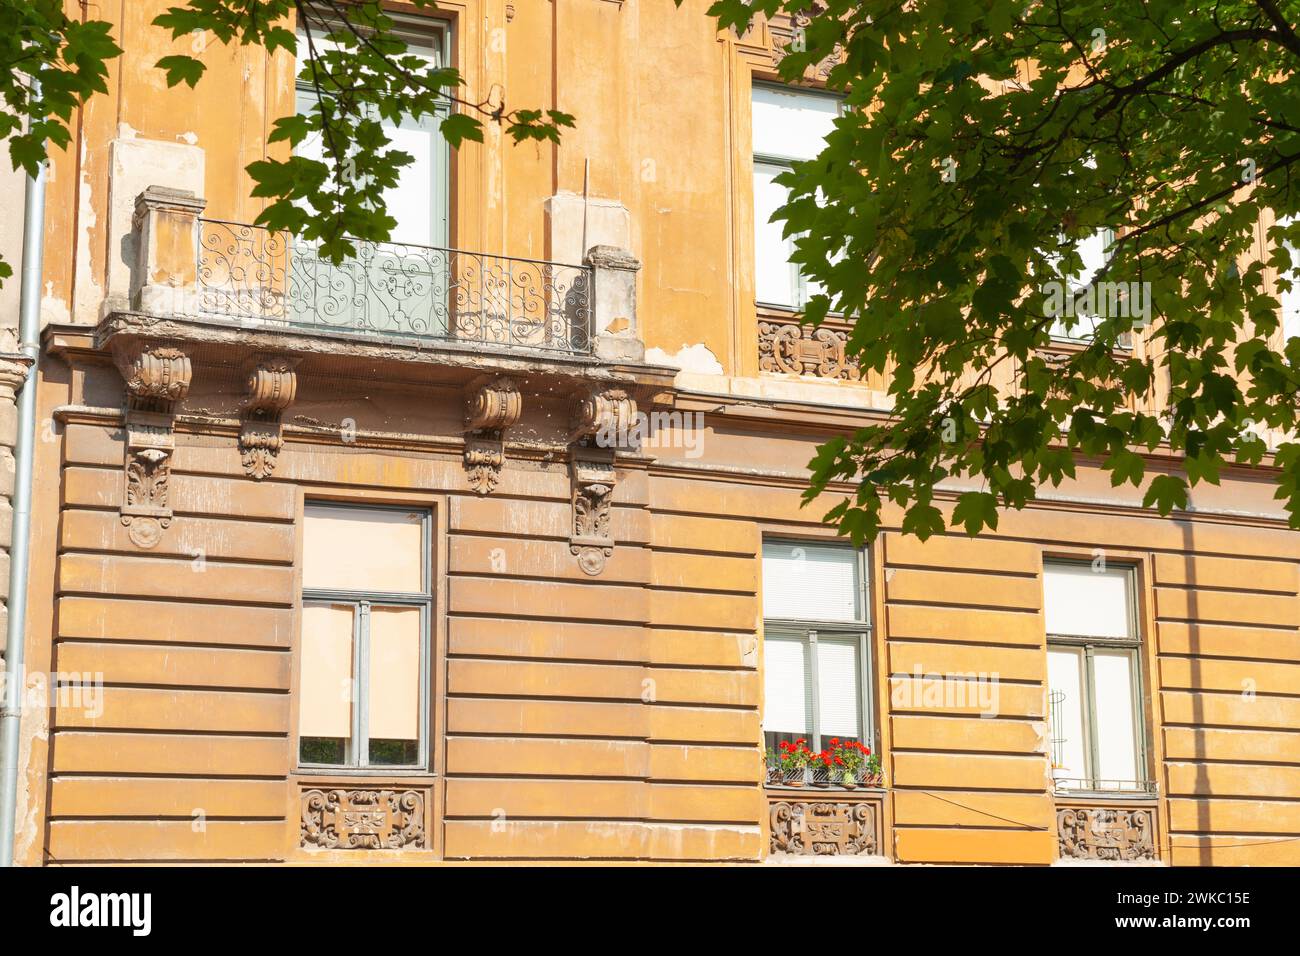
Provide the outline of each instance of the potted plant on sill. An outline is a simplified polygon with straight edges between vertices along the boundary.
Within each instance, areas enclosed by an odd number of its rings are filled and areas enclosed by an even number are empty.
[[[883,775],[879,757],[871,752],[870,748],[864,748],[864,760],[861,773],[862,785],[866,787],[881,787],[883,783]]]
[[[801,738],[793,743],[782,740],[775,751],[768,749],[767,754],[768,763],[779,772],[781,782],[789,786],[803,786],[811,776],[810,770],[814,755],[806,744],[806,739]]]
[[[832,738],[829,743],[829,755],[833,765],[832,782],[849,789],[856,788],[861,780],[863,770],[871,751],[859,742]]]

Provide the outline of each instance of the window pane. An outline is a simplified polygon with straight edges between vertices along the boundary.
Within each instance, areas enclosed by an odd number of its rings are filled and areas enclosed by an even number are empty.
[[[765,732],[793,737],[810,736],[812,712],[811,673],[807,656],[808,645],[804,639],[767,634],[764,643],[765,699],[762,724]]]
[[[1075,247],[1083,264],[1076,274],[1063,278],[1065,286],[1074,293],[1078,293],[1088,285],[1109,260],[1116,234],[1112,228],[1102,228],[1076,243]],[[1100,319],[1101,302],[1110,303],[1110,296],[1094,294],[1089,308],[1089,301],[1086,297],[1072,299],[1070,315],[1063,315],[1051,324],[1050,333],[1055,337],[1087,340],[1092,336]]]
[[[1064,777],[1082,779],[1089,775],[1086,760],[1085,716],[1086,704],[1084,691],[1083,648],[1048,647],[1048,660],[1050,731],[1053,763],[1060,767]]]
[[[370,615],[368,719],[369,757],[371,763],[413,764],[418,762],[421,623],[420,608],[372,606]]]
[[[859,606],[858,552],[848,547],[765,540],[763,548],[763,596],[765,617],[781,619],[853,621],[862,619]]]
[[[352,719],[354,610],[352,606],[340,604],[307,604],[303,606],[302,631],[299,728],[301,759],[305,762],[341,763],[344,759],[345,742],[351,738]]]
[[[825,147],[824,138],[833,128],[833,121],[839,115],[840,100],[834,96],[766,86],[754,86],[752,96],[752,128],[753,150],[756,155],[795,159],[812,159]]]
[[[1135,689],[1133,669],[1133,655],[1131,651],[1095,649],[1093,657],[1093,678],[1096,697],[1095,716],[1099,766],[1097,775],[1108,789],[1126,789],[1118,783],[1136,781],[1143,776],[1138,767],[1137,732],[1134,719],[1135,707]]]
[[[391,141],[390,148],[403,151],[414,157],[414,162],[399,169],[397,185],[383,191],[386,208],[397,221],[390,237],[393,243],[423,245],[444,245],[444,238],[435,205],[435,152],[441,148],[440,117],[427,117],[419,121],[405,119],[400,126],[385,125],[384,129]]]
[[[384,509],[346,508],[307,505],[305,517],[303,566],[303,584],[305,588],[343,590],[360,592],[417,593],[423,591],[423,513]]]
[[[755,231],[755,292],[757,301],[777,305],[797,306],[796,270],[789,260],[793,247],[791,241],[782,237],[785,221],[773,223],[769,221],[774,212],[786,202],[788,190],[773,181],[782,171],[782,167],[756,163],[754,171]]]
[[[1290,258],[1291,268],[1283,272],[1278,278],[1288,278],[1292,284],[1292,288],[1281,295],[1283,337],[1287,339],[1300,335],[1300,250],[1290,243],[1282,243]],[[1280,226],[1289,226],[1295,221],[1295,217],[1283,217],[1276,224]]]
[[[1130,594],[1131,572],[1124,568],[1109,568],[1105,571],[1095,570],[1088,564],[1062,564],[1047,564],[1044,569],[1044,596],[1047,634],[1078,635],[1121,638],[1133,636],[1130,615]]]
[[[861,733],[859,718],[860,693],[859,689],[858,642],[857,638],[829,638],[819,635],[817,643],[818,663],[818,697],[821,746],[825,747],[829,737],[858,739]]]

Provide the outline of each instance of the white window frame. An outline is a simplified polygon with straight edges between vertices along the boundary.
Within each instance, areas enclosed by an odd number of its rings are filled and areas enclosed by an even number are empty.
[[[302,761],[302,738],[300,724],[295,729],[295,762],[299,770],[307,772],[426,773],[430,766],[430,708],[432,645],[432,513],[430,509],[364,502],[348,503],[307,499],[306,506],[314,510],[327,510],[345,513],[388,512],[419,513],[421,517],[421,572],[422,590],[418,592],[391,592],[303,587],[301,605],[350,605],[354,608],[352,646],[352,667],[354,694],[351,702],[351,733],[345,744],[344,762],[337,764]],[[416,607],[421,611],[420,633],[417,760],[411,764],[372,763],[369,758],[369,622],[372,607]],[[299,705],[302,699],[300,667],[298,692]],[[302,654],[303,642],[300,638],[298,651]]]
[[[817,647],[818,636],[846,638],[857,637],[858,724],[861,732],[858,739],[875,750],[877,743],[873,714],[871,637],[872,632],[869,577],[870,563],[865,550],[816,539],[800,539],[781,536],[766,536],[762,542],[794,545],[840,546],[847,552],[853,552],[856,560],[858,620],[844,621],[763,617],[763,635],[765,644],[770,634],[786,640],[802,640],[807,646],[807,666],[811,672],[812,708],[811,725],[807,734],[808,745],[816,752],[825,746],[820,725],[820,692]],[[765,748],[769,731],[763,729]],[[826,740],[839,735],[826,734]]]
[[[1085,698],[1082,716],[1083,749],[1085,764],[1083,777],[1065,780],[1057,790],[1073,792],[1122,794],[1132,796],[1151,792],[1154,788],[1149,762],[1141,632],[1138,616],[1137,566],[1119,566],[1127,576],[1127,596],[1128,636],[1120,638],[1046,632],[1046,649],[1050,652],[1054,647],[1083,652],[1081,673]],[[1139,778],[1133,781],[1100,779],[1097,775],[1100,753],[1096,728],[1098,704],[1095,684],[1094,653],[1098,650],[1127,652],[1130,658],[1132,723],[1134,731],[1134,752]],[[1056,558],[1044,560],[1044,572],[1053,567],[1087,568],[1091,561]],[[1130,787],[1106,787],[1106,783],[1134,785]],[[1049,746],[1055,748],[1055,741],[1049,741]],[[1053,761],[1058,756],[1053,749]]]

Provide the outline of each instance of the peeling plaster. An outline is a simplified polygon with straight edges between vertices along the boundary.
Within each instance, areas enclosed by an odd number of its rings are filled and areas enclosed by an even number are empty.
[[[659,348],[651,348],[646,351],[645,361],[650,364],[664,365],[695,373],[719,375],[724,374],[724,369],[714,353],[702,343],[690,345],[684,343],[676,353],[670,354]]]
[[[70,323],[72,319],[67,300],[54,294],[54,281],[50,280],[45,283],[44,294],[41,299],[40,310],[42,326],[52,323]]]
[[[91,323],[97,319],[99,305],[103,298],[103,287],[98,280],[98,265],[102,265],[105,249],[96,247],[95,238],[98,221],[95,204],[87,140],[83,137],[81,145],[81,173],[78,195],[77,229],[74,239],[75,259],[73,299],[71,304],[73,315]],[[127,127],[130,136],[134,136],[134,131]]]

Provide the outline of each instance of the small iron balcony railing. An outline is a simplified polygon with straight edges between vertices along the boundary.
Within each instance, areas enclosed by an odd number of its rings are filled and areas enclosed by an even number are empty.
[[[495,347],[517,347],[583,355],[592,349],[592,275],[589,267],[416,245],[356,242],[356,255],[337,266],[320,256],[312,245],[278,232],[246,224],[200,218],[197,269],[198,309],[201,315],[233,318],[262,325],[280,325],[324,331],[427,339]]]

